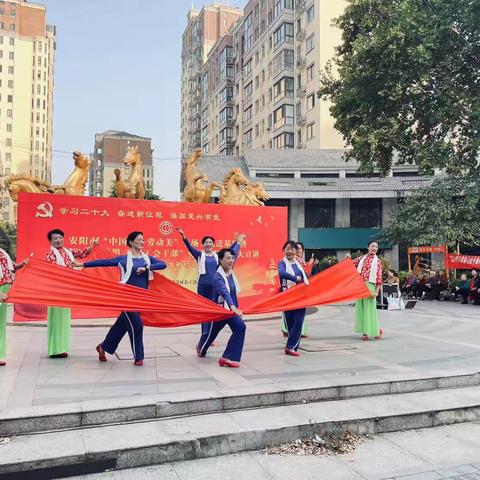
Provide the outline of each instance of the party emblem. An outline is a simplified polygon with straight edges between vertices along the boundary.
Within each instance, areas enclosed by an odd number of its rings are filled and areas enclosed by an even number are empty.
[[[37,211],[35,217],[36,218],[49,218],[53,217],[53,207],[51,203],[47,202],[43,202],[37,206]]]

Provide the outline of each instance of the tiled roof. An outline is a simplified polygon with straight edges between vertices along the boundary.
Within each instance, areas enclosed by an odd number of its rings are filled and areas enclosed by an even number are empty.
[[[343,157],[346,150],[342,149],[280,149],[276,150],[268,149],[253,149],[245,151],[245,161],[248,166],[253,169],[267,169],[271,167],[296,169],[320,168],[339,168],[343,167],[352,168],[358,168],[358,163],[353,161],[346,162]]]
[[[144,137],[137,135],[128,133],[128,132],[113,130],[108,130],[104,132],[99,135],[104,135],[120,137],[124,137],[141,139],[150,140],[150,137]]]

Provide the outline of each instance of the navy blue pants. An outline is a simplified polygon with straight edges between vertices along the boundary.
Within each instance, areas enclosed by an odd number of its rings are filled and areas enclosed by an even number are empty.
[[[197,289],[197,293],[203,297],[208,298],[206,299],[212,300],[213,290],[213,285],[205,284],[198,284]],[[208,331],[209,326],[209,322],[205,322],[201,324],[201,334],[207,333]]]
[[[135,361],[144,360],[143,331],[143,324],[140,316],[138,312],[122,312],[119,316],[114,324],[110,329],[105,339],[102,344],[102,346],[107,353],[114,354],[120,342],[126,333],[128,333],[133,354]]]
[[[223,358],[233,361],[240,362],[244,343],[246,326],[242,318],[236,315],[227,320],[205,323],[205,330],[202,334],[199,343],[199,348],[201,355],[206,355],[209,347],[218,335],[221,330],[227,325],[231,328],[232,334],[222,355]]]
[[[302,328],[305,317],[306,311],[305,307],[304,309],[299,309],[287,311],[283,312],[288,332],[288,337],[286,347],[291,350],[297,351],[299,347],[300,343]]]

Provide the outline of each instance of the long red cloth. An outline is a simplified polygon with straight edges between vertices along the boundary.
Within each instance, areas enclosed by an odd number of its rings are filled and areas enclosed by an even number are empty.
[[[233,314],[214,303],[180,286],[159,274],[155,274],[148,290],[118,283],[102,276],[84,271],[77,271],[32,258],[29,265],[20,271],[8,297],[9,303],[27,303],[54,306],[92,308],[108,311],[134,311],[141,312],[144,324],[157,327],[173,327],[226,319]],[[351,260],[345,260],[311,278],[310,285],[299,285],[285,292],[274,295],[248,308],[244,313],[249,314],[267,313],[351,300],[368,297],[370,293],[355,268]]]
[[[268,312],[282,311],[327,304],[330,304],[370,297],[371,294],[363,280],[358,273],[351,259],[346,259],[309,278],[310,285],[300,284],[284,292],[251,305],[246,313],[251,314],[270,313]]]

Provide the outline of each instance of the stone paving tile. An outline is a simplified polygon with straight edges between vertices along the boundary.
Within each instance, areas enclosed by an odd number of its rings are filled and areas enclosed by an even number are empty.
[[[379,311],[380,321],[386,333],[383,341],[361,342],[353,332],[353,307],[344,305],[320,307],[309,319],[309,338],[303,342],[306,347],[313,346],[320,351],[310,352],[302,351],[299,358],[286,357],[283,353],[284,340],[280,333],[278,320],[249,321],[242,368],[234,371],[219,368],[216,363],[224,348],[229,332],[225,329],[206,359],[197,359],[194,349],[200,330],[197,325],[173,330],[145,328],[146,359],[144,368],[133,367],[130,360],[119,360],[111,355],[107,364],[99,364],[93,348],[108,329],[103,327],[72,328],[72,352],[67,360],[54,360],[47,358],[45,345],[46,329],[42,327],[22,326],[9,326],[7,367],[0,370],[0,410],[25,406],[73,402],[83,399],[103,399],[179,391],[217,392],[221,389],[284,385],[347,385],[373,381],[385,381],[438,375],[467,374],[477,371],[480,358],[480,330],[478,326],[478,308],[445,302],[419,302],[414,310],[402,312]],[[126,337],[119,348],[122,356],[129,357],[129,345]],[[177,356],[163,357],[168,351]]]

